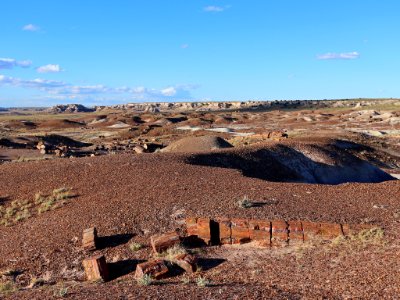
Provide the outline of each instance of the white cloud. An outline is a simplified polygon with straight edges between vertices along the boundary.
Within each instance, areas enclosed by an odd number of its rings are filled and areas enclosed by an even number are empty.
[[[336,53],[328,53],[320,55],[317,55],[317,59],[322,60],[342,59],[347,60],[356,59],[360,57],[360,55],[358,52],[354,51],[354,52]]]
[[[191,95],[191,90],[196,89],[198,85],[181,85],[171,86],[161,89],[150,89],[142,86],[134,87],[108,87],[104,85],[89,85],[83,86],[73,85],[62,81],[48,80],[39,78],[31,80],[9,77],[4,75],[0,75],[0,86],[4,85],[8,86],[32,89],[35,89],[47,93],[47,97],[60,97],[80,99],[88,99],[89,96],[94,101],[101,98],[108,99],[124,99],[124,102],[135,100],[148,101],[190,100],[194,98]]]
[[[182,44],[181,47],[183,49],[187,49],[189,46],[189,44]]]
[[[176,87],[168,87],[166,88],[161,90],[161,94],[165,96],[172,96],[176,95],[177,91],[175,88]]]
[[[22,30],[27,31],[33,31],[31,32],[39,31],[40,29],[40,27],[33,24],[28,24],[24,26],[23,25]]]
[[[219,6],[207,6],[202,9],[206,12],[222,12],[228,8],[230,7],[228,6],[223,6],[225,7]]]
[[[26,68],[31,66],[32,62],[28,60],[20,61],[18,61],[14,59],[8,58],[0,58],[0,69],[11,69],[17,66],[21,67]]]
[[[49,64],[47,65],[46,65],[39,67],[36,69],[38,73],[58,73],[62,71],[60,65],[56,64]]]

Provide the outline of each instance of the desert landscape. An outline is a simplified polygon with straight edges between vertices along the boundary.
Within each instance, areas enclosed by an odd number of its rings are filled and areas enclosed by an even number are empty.
[[[90,107],[76,104],[32,109],[3,109],[0,115],[0,294],[5,299],[190,299],[272,299],[395,299],[400,293],[400,197],[400,99],[358,99],[357,100],[244,102],[151,103]]]

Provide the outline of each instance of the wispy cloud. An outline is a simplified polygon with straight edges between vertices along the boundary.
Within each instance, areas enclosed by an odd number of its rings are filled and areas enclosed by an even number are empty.
[[[326,53],[321,55],[317,55],[317,59],[320,60],[328,60],[341,59],[346,60],[357,59],[361,56],[360,55],[358,52],[354,51],[355,52],[334,53]]]
[[[31,66],[32,62],[28,60],[18,61],[16,59],[6,58],[0,58],[0,69],[11,69],[18,66],[19,67],[21,67],[26,68]]]
[[[47,65],[46,65],[39,67],[36,69],[38,73],[58,73],[62,71],[60,65],[56,64],[49,64]]]
[[[182,49],[186,49],[189,48],[189,44],[182,44],[181,47]]]
[[[48,94],[47,96],[53,96],[57,98],[63,98],[67,99],[71,98],[78,99],[87,99],[88,96],[105,97],[111,97],[122,98],[126,100],[157,101],[180,100],[188,100],[192,99],[191,90],[196,89],[198,85],[181,85],[169,86],[162,89],[153,89],[140,86],[138,87],[110,87],[103,85],[88,85],[82,86],[69,84],[63,81],[48,80],[39,78],[38,79],[28,80],[1,75],[0,76],[0,86],[8,86],[24,88],[35,89],[42,91]]]
[[[227,5],[228,6],[215,6],[211,5],[209,6],[205,6],[203,9],[203,11],[208,12],[222,12],[231,7]]]
[[[40,29],[40,27],[36,25],[32,24],[28,24],[24,26],[23,25],[22,30],[27,31],[36,32],[34,31],[39,31]]]

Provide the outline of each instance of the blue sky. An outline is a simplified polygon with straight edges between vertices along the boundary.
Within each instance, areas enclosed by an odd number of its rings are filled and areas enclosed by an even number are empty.
[[[0,34],[0,106],[41,106],[62,103],[81,103],[89,105],[101,105],[131,102],[158,101],[316,99],[372,97],[400,97],[400,61],[398,57],[400,52],[400,0],[338,0],[332,1],[310,0],[229,0],[225,1],[195,0],[116,0],[112,1],[86,0],[8,0],[1,3]]]

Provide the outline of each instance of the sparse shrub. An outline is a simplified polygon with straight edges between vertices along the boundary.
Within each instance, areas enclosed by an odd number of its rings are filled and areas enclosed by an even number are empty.
[[[245,196],[237,201],[237,206],[241,208],[245,208],[245,209],[253,207],[254,204],[253,203],[248,197],[246,194]]]
[[[165,259],[171,261],[173,261],[176,257],[177,256],[182,254],[186,254],[188,253],[186,249],[181,245],[175,245],[172,247],[167,249],[166,253],[164,253]]]
[[[15,289],[15,287],[13,283],[8,281],[9,282],[0,282],[0,295],[3,294],[7,294],[13,292]]]
[[[133,252],[139,251],[139,250],[143,248],[143,245],[139,243],[135,242],[133,242],[129,244],[129,249]]]
[[[153,279],[151,275],[146,274],[142,277],[137,279],[137,283],[142,286],[148,286],[152,284],[154,280]]]
[[[187,276],[183,276],[181,280],[182,283],[186,285],[190,283],[190,278]]]
[[[204,277],[200,276],[196,279],[196,282],[197,286],[202,287],[206,287],[210,285],[210,281]]]
[[[55,297],[62,298],[66,297],[68,294],[68,288],[63,286],[61,286],[61,288],[57,290],[55,290],[53,294],[54,294]]]

